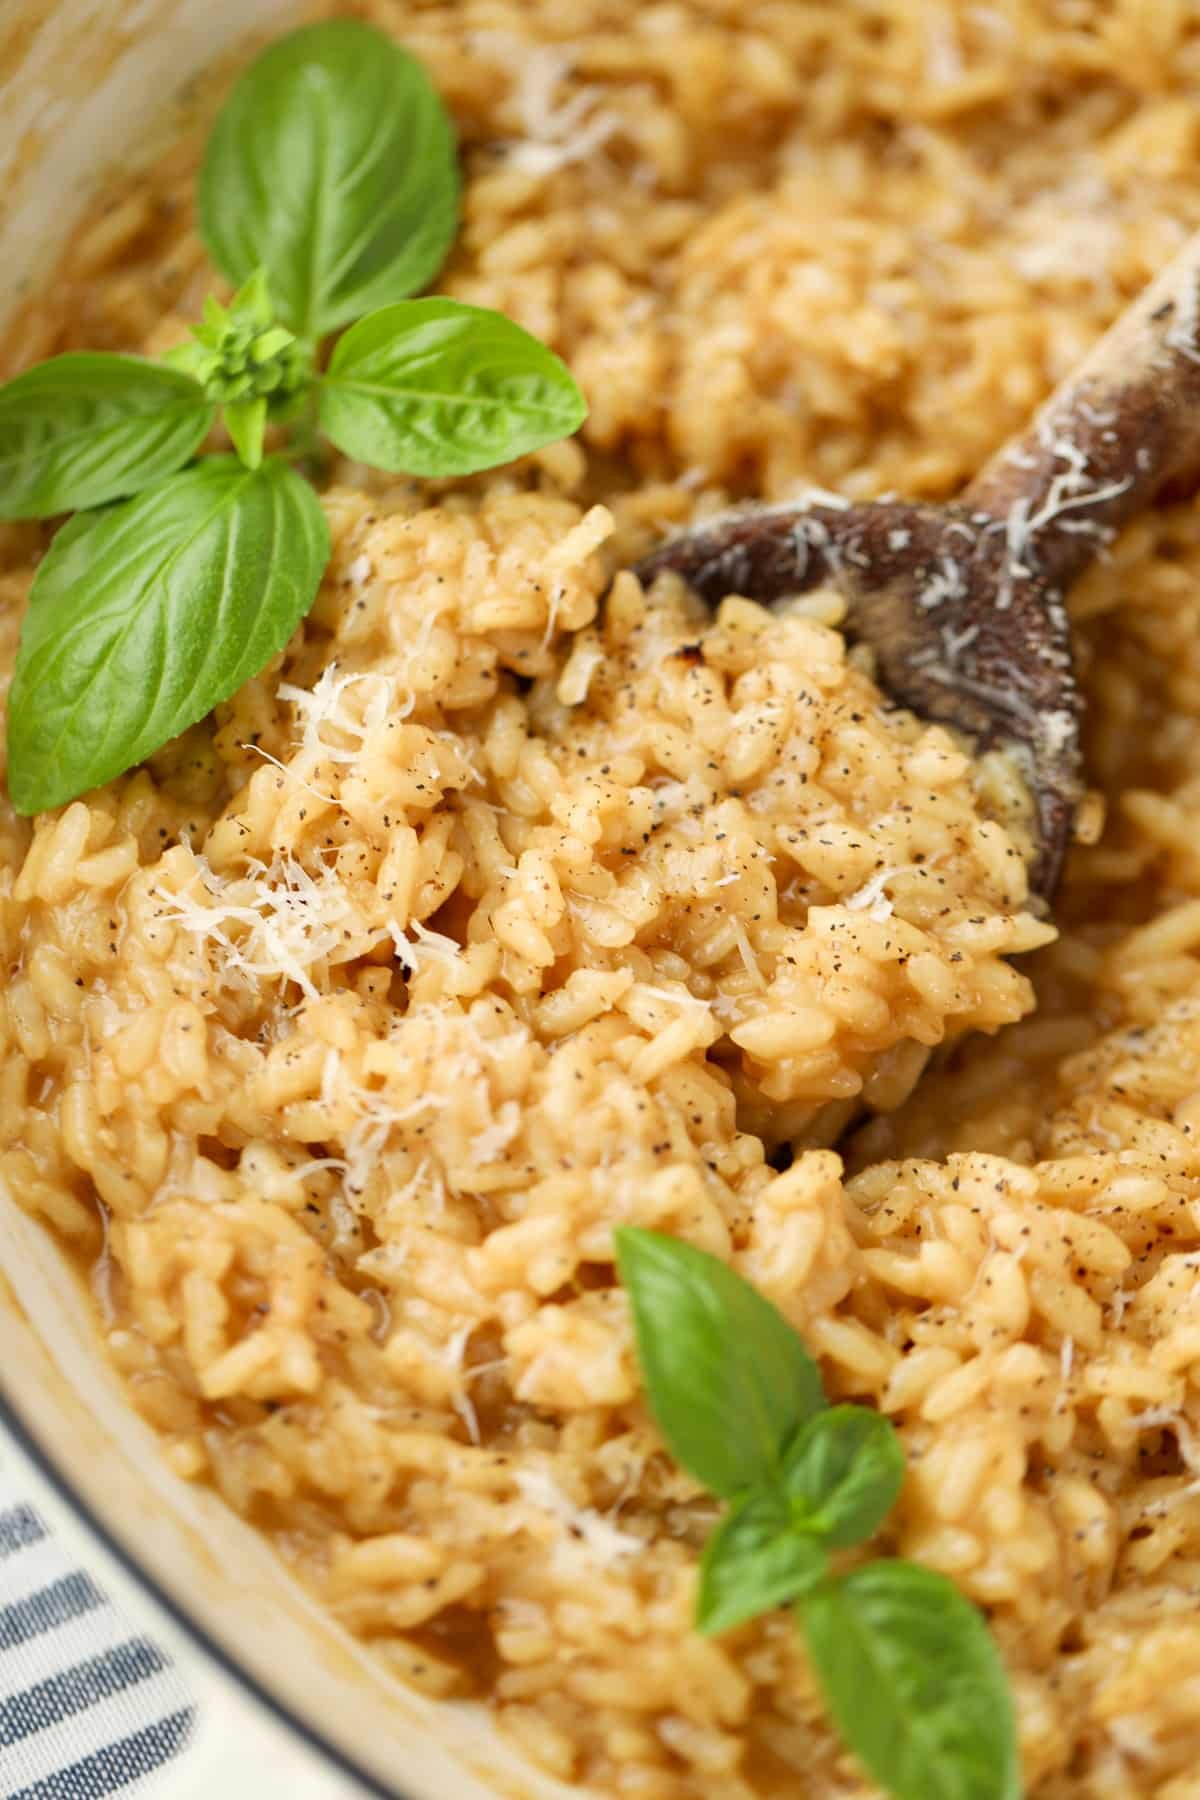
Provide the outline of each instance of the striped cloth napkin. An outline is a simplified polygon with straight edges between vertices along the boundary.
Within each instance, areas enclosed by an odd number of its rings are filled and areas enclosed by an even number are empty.
[[[32,1498],[21,1468],[7,1457],[0,1461],[0,1794],[7,1800],[103,1800],[115,1794],[166,1799],[175,1789],[172,1765],[186,1748],[197,1714],[180,1668],[104,1592]]]
[[[383,1791],[340,1770],[276,1713],[199,1648],[169,1613],[158,1606],[107,1547],[85,1529],[55,1484],[0,1421],[0,1800],[236,1800],[367,1800]]]

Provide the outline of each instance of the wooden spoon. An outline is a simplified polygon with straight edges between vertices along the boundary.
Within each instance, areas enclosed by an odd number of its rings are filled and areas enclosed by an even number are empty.
[[[1130,307],[1039,411],[1029,429],[997,454],[954,502],[942,505],[892,498],[857,504],[817,491],[788,503],[730,513],[670,540],[638,567],[643,582],[672,569],[710,604],[733,592],[769,605],[819,584],[835,585],[846,601],[845,633],[873,649],[879,683],[891,697],[928,719],[959,728],[983,748],[1003,746],[1017,755],[1035,799],[1039,849],[1031,875],[1034,891],[1049,901],[1057,884],[1083,789],[1080,735],[1082,705],[1074,674],[1064,592],[1121,527],[1166,486],[1200,470],[1200,238],[1198,233]]]

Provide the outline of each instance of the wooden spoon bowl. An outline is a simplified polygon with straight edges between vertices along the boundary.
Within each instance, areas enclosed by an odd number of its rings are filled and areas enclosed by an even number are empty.
[[[846,600],[845,633],[871,647],[881,688],[924,718],[958,728],[981,749],[1004,747],[1018,759],[1034,796],[1038,835],[1032,887],[1048,903],[1056,889],[1083,790],[1080,738],[1082,704],[1074,673],[1064,594],[1123,524],[1168,487],[1200,469],[1200,233],[1130,307],[1038,413],[1028,430],[999,452],[956,501],[942,505],[891,498],[856,504],[816,491],[787,504],[739,510],[671,539],[637,569],[644,583],[671,569],[711,604],[734,592],[770,605],[818,585],[832,584]]]

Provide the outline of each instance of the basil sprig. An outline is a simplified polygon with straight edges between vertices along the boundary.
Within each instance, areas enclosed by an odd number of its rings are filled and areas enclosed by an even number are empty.
[[[198,185],[202,234],[217,265],[238,288],[227,306],[211,296],[189,338],[157,363],[133,356],[74,352],[45,361],[0,388],[0,519],[44,519],[75,511],[37,569],[8,704],[9,793],[23,814],[61,804],[131,768],[208,712],[280,652],[316,597],[330,549],[317,495],[288,462],[320,462],[319,430],[344,453],[386,471],[445,479],[498,466],[577,430],[587,405],[563,363],[504,316],[447,299],[410,299],[437,274],[456,234],[459,185],[453,125],[421,65],[379,31],[351,20],[306,26],[268,47],[237,84],[215,124]],[[219,418],[236,454],[197,455]],[[327,355],[321,339],[358,319]]]
[[[826,1406],[818,1371],[798,1335],[773,1305],[718,1259],[664,1234],[624,1227],[614,1233],[619,1272],[630,1297],[639,1360],[651,1410],[670,1450],[685,1469],[731,1504],[702,1553],[696,1625],[706,1635],[727,1631],[768,1610],[791,1603],[827,1705],[844,1739],[893,1800],[1021,1800],[1014,1712],[1002,1663],[981,1613],[942,1574],[900,1559],[880,1559],[839,1570],[830,1555],[871,1538],[897,1499],[904,1475],[903,1452],[893,1426],[873,1409],[852,1405]]]

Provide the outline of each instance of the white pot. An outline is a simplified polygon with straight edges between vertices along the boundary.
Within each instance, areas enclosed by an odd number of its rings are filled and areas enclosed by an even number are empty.
[[[480,1708],[435,1704],[397,1685],[315,1607],[264,1543],[209,1491],[179,1481],[162,1461],[151,1433],[129,1408],[93,1334],[91,1300],[51,1239],[0,1189],[0,1460],[25,1459],[46,1511],[88,1540],[83,1554],[113,1590],[140,1611],[200,1688],[198,1738],[184,1792],[286,1796],[288,1800],[336,1800],[373,1793],[394,1800],[505,1800],[566,1795],[568,1790],[535,1774],[508,1749]],[[266,33],[296,9],[286,0],[0,0],[0,323],[46,268],[82,212],[95,179],[142,144],[181,85],[249,32]]]

